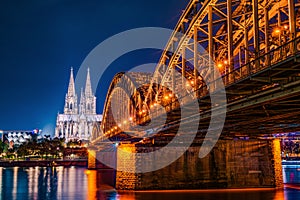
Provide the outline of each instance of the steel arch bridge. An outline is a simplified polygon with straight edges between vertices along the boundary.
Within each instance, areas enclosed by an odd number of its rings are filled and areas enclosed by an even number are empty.
[[[199,102],[201,119],[197,124],[200,138],[206,131],[211,117],[210,112],[211,107],[208,88],[212,86],[204,81],[211,68],[217,67],[221,75],[221,79],[225,85],[227,98],[227,116],[223,132],[223,137],[230,137],[238,135],[251,135],[255,136],[286,131],[299,130],[300,102],[300,70],[299,66],[300,46],[300,0],[204,0],[191,0],[180,18],[164,50],[153,74],[120,73],[115,76],[108,91],[103,113],[103,120],[101,125],[96,125],[93,132],[92,143],[96,143],[107,138],[111,140],[140,140],[145,133],[141,134],[140,126],[147,124],[151,121],[151,117],[157,118],[161,117],[162,113],[167,112],[167,126],[151,128],[153,133],[165,139],[169,135],[174,136],[180,115],[180,104],[178,99],[183,99],[189,94],[183,91],[194,92]],[[149,80],[148,84],[135,88],[140,80]],[[205,54],[200,50],[199,45],[205,49]],[[113,111],[112,107],[117,107],[119,110]],[[173,94],[174,90],[183,92]],[[211,85],[216,80],[210,80]],[[178,33],[184,34],[179,38]],[[194,124],[191,116],[190,123]]]

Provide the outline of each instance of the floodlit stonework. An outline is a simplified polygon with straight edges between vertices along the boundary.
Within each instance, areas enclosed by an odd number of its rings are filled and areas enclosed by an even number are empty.
[[[60,138],[64,138],[68,141],[74,139],[85,140],[89,140],[92,133],[93,125],[96,122],[100,123],[102,119],[102,115],[96,114],[96,98],[92,91],[90,77],[90,72],[88,68],[86,81],[85,90],[81,89],[80,101],[78,105],[77,97],[78,97],[76,93],[73,73],[73,69],[71,69],[70,82],[69,81],[68,91],[65,98],[64,114],[58,114],[56,124],[55,136]]]

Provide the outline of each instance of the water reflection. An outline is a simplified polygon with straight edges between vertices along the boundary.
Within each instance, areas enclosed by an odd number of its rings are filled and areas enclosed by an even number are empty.
[[[87,197],[88,200],[101,199],[110,199],[112,200],[117,198],[117,194],[115,188],[114,190],[115,180],[115,172],[111,170],[85,170],[85,174],[87,175],[88,188]]]
[[[291,161],[289,162],[284,162],[285,164],[283,166],[283,179],[284,183],[296,183],[300,184],[300,165],[294,163],[298,163],[300,162],[295,162]]]
[[[87,191],[87,179],[85,174],[83,173],[84,169],[71,167],[72,168],[54,167],[37,167],[23,168],[16,167],[12,168],[0,168],[0,177],[1,195],[1,199],[49,199],[53,200],[58,199],[85,199],[85,195]]]
[[[60,199],[81,199],[94,200],[98,199],[105,200],[164,200],[193,200],[204,199],[209,200],[214,199],[237,200],[243,199],[248,200],[266,200],[272,199],[277,200],[290,199],[294,199],[298,198],[300,194],[300,190],[292,189],[286,189],[282,191],[278,191],[271,189],[233,190],[224,190],[186,191],[158,191],[136,192],[118,192],[114,189],[115,179],[115,172],[112,170],[87,170],[83,168],[77,168],[73,167],[69,168],[59,167],[42,167],[20,168],[17,167],[13,168],[0,168],[0,176],[1,200],[12,199],[41,199],[45,200],[49,199],[53,200]]]

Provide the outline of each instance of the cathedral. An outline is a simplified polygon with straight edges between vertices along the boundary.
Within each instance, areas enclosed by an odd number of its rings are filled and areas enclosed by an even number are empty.
[[[73,69],[71,68],[70,80],[67,93],[65,97],[64,114],[58,114],[57,117],[55,133],[55,137],[65,138],[67,142],[73,139],[83,140],[84,141],[88,141],[91,135],[94,123],[99,123],[102,119],[102,115],[96,114],[96,98],[93,93],[91,87],[90,72],[88,68],[85,89],[81,89],[80,101],[78,105],[78,97],[76,93],[73,73]]]

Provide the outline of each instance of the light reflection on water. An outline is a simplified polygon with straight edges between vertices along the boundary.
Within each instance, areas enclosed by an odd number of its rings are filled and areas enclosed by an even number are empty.
[[[216,190],[194,191],[159,191],[137,192],[117,192],[113,187],[115,174],[113,170],[87,170],[83,168],[78,168],[72,167],[68,168],[60,167],[38,167],[22,168],[18,167],[10,168],[0,168],[0,183],[1,195],[0,199],[6,200],[27,199],[41,199],[45,200],[68,199],[82,199],[93,200],[97,199],[106,200],[165,200],[196,200],[200,199],[211,200],[215,199],[238,200],[267,200],[272,199],[276,200],[291,199],[296,199],[300,197],[300,191],[293,189],[286,189],[283,191],[278,191],[270,189],[266,189],[258,190],[254,189],[250,190]]]
[[[300,163],[297,161],[298,162],[292,161],[290,161],[289,164],[283,165],[283,171],[284,171],[283,175],[283,179],[284,183],[300,183],[300,165],[294,164],[295,163]]]

